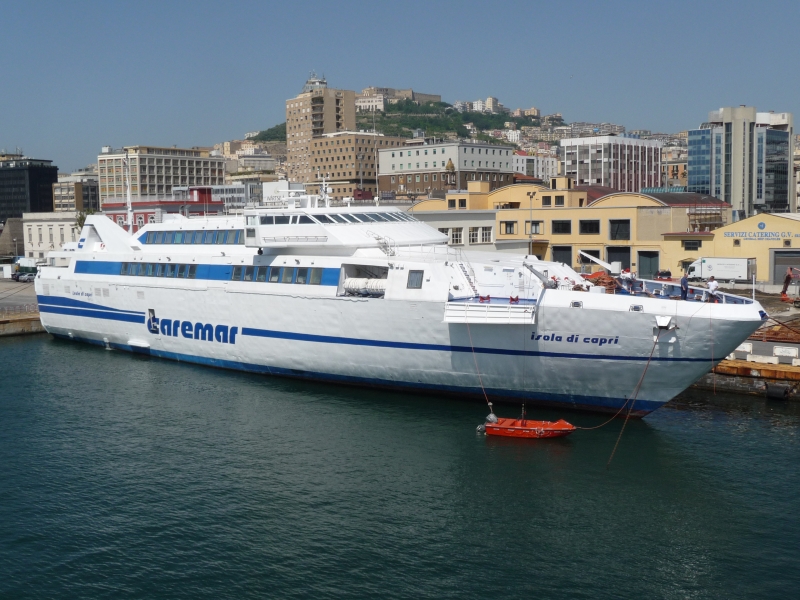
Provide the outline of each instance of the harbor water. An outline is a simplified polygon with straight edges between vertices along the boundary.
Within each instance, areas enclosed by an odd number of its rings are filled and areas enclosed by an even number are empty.
[[[37,336],[0,339],[0,598],[476,598],[499,597],[584,598],[774,598],[795,596],[800,585],[800,439],[800,404],[701,392],[689,393],[644,419],[629,421],[610,465],[606,467],[623,423],[619,419],[602,428],[554,440],[492,439],[474,432],[488,410],[480,403],[333,386],[219,370],[138,356]],[[607,417],[528,408],[528,418],[565,419],[584,428],[602,423]],[[517,416],[517,408],[498,407],[501,416]]]

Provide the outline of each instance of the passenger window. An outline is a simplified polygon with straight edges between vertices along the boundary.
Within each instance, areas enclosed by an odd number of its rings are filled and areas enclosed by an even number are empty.
[[[308,283],[311,285],[321,285],[322,268],[312,268],[310,274]]]
[[[283,268],[281,275],[281,283],[292,283],[295,269],[289,268]]]
[[[161,244],[163,240],[164,232],[160,231],[157,231],[155,237],[155,243],[157,244]]]
[[[197,278],[196,277],[197,265],[190,265],[188,271],[188,278],[193,279]]]
[[[184,234],[184,244],[192,244],[193,242],[194,232],[192,231],[185,231]]]
[[[175,273],[174,274],[175,269],[173,264],[170,263],[166,265],[164,276],[167,277],[173,277]]]
[[[278,267],[272,267],[270,268],[269,277],[269,281],[272,282],[279,282],[280,268]]]
[[[203,244],[213,244],[214,235],[214,231],[205,231],[204,233]]]
[[[225,243],[229,245],[231,245],[237,243],[237,239],[239,232],[238,230],[231,230],[227,232],[226,240]]]
[[[149,262],[146,266],[146,276],[153,276],[154,268],[154,264]]]
[[[140,276],[145,276],[146,270],[146,264],[144,263],[139,263],[138,266],[137,275]]]
[[[178,265],[177,277],[180,278],[185,278],[188,265]]]
[[[256,277],[256,281],[259,282],[266,282],[267,273],[268,271],[268,267],[258,267],[257,270]]]
[[[313,219],[306,215],[300,215],[299,218],[299,224],[315,224],[315,222]]]
[[[165,264],[158,263],[156,267],[156,272],[155,276],[157,277],[161,277],[163,275],[164,265]]]
[[[183,243],[184,233],[183,231],[176,231],[174,235],[173,243],[176,244],[181,244]]]
[[[273,216],[269,215],[271,216],[261,216],[260,219],[260,224],[263,225],[271,225],[274,223],[273,218]]]
[[[137,265],[134,263],[129,263],[128,267],[128,275],[136,275],[136,269]]]
[[[289,224],[290,220],[289,216],[280,215],[274,217],[275,223],[277,225],[282,225]]]
[[[296,277],[295,282],[297,284],[306,284],[308,275],[308,268],[298,268]]]
[[[242,274],[243,268],[240,266],[234,266],[233,269],[231,280],[238,281],[242,279]]]
[[[169,231],[171,232],[166,232],[164,233],[163,244],[172,244],[173,236],[174,232]]]
[[[407,286],[408,289],[421,289],[423,281],[423,277],[424,271],[420,270],[411,270],[409,272]]]
[[[123,263],[125,262],[121,263],[120,274],[121,275],[126,275],[128,270],[128,263]]]
[[[152,244],[154,240],[155,236],[155,232],[148,232],[146,238],[146,242],[144,243],[151,244]]]
[[[248,266],[244,268],[244,281],[253,281],[254,270],[254,266]]]
[[[243,230],[237,230],[236,229],[235,234],[236,232],[234,244],[238,244],[242,243]]]

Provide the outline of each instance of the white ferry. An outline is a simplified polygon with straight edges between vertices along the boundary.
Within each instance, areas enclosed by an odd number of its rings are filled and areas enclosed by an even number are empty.
[[[52,335],[158,357],[260,373],[380,388],[442,393],[605,412],[627,411],[639,417],[656,409],[693,383],[746,339],[767,316],[758,302],[721,293],[719,304],[669,299],[679,293],[675,284],[640,281],[609,294],[565,265],[504,253],[464,253],[447,245],[446,236],[395,207],[332,207],[326,198],[287,191],[275,206],[245,209],[240,215],[199,217],[170,216],[131,235],[105,216],[88,216],[75,250],[50,253],[52,266],[42,267],[35,281],[43,325]]]

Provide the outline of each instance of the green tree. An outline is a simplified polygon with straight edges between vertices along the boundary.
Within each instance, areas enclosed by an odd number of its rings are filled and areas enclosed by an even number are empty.
[[[251,139],[264,142],[271,141],[286,141],[286,122],[283,122],[266,130],[260,131],[258,135]]]
[[[84,226],[86,218],[91,215],[95,214],[95,211],[93,209],[89,209],[85,211],[80,211],[76,214],[76,218],[74,226],[80,232]]]

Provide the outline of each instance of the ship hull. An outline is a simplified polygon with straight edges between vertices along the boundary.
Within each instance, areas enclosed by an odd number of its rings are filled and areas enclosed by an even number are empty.
[[[216,288],[151,287],[144,289],[87,279],[59,282],[69,284],[70,295],[41,294],[41,282],[37,281],[42,322],[47,331],[56,336],[183,362],[294,378],[405,391],[489,399],[596,412],[630,412],[641,417],[658,408],[702,376],[760,325],[759,318],[737,319],[673,315],[678,328],[662,331],[652,326],[653,314],[572,309],[562,296],[542,303],[537,323],[500,325],[443,322],[445,303],[396,301],[380,298],[322,297],[253,292],[233,285]],[[107,295],[96,295],[98,285],[106,286]]]

